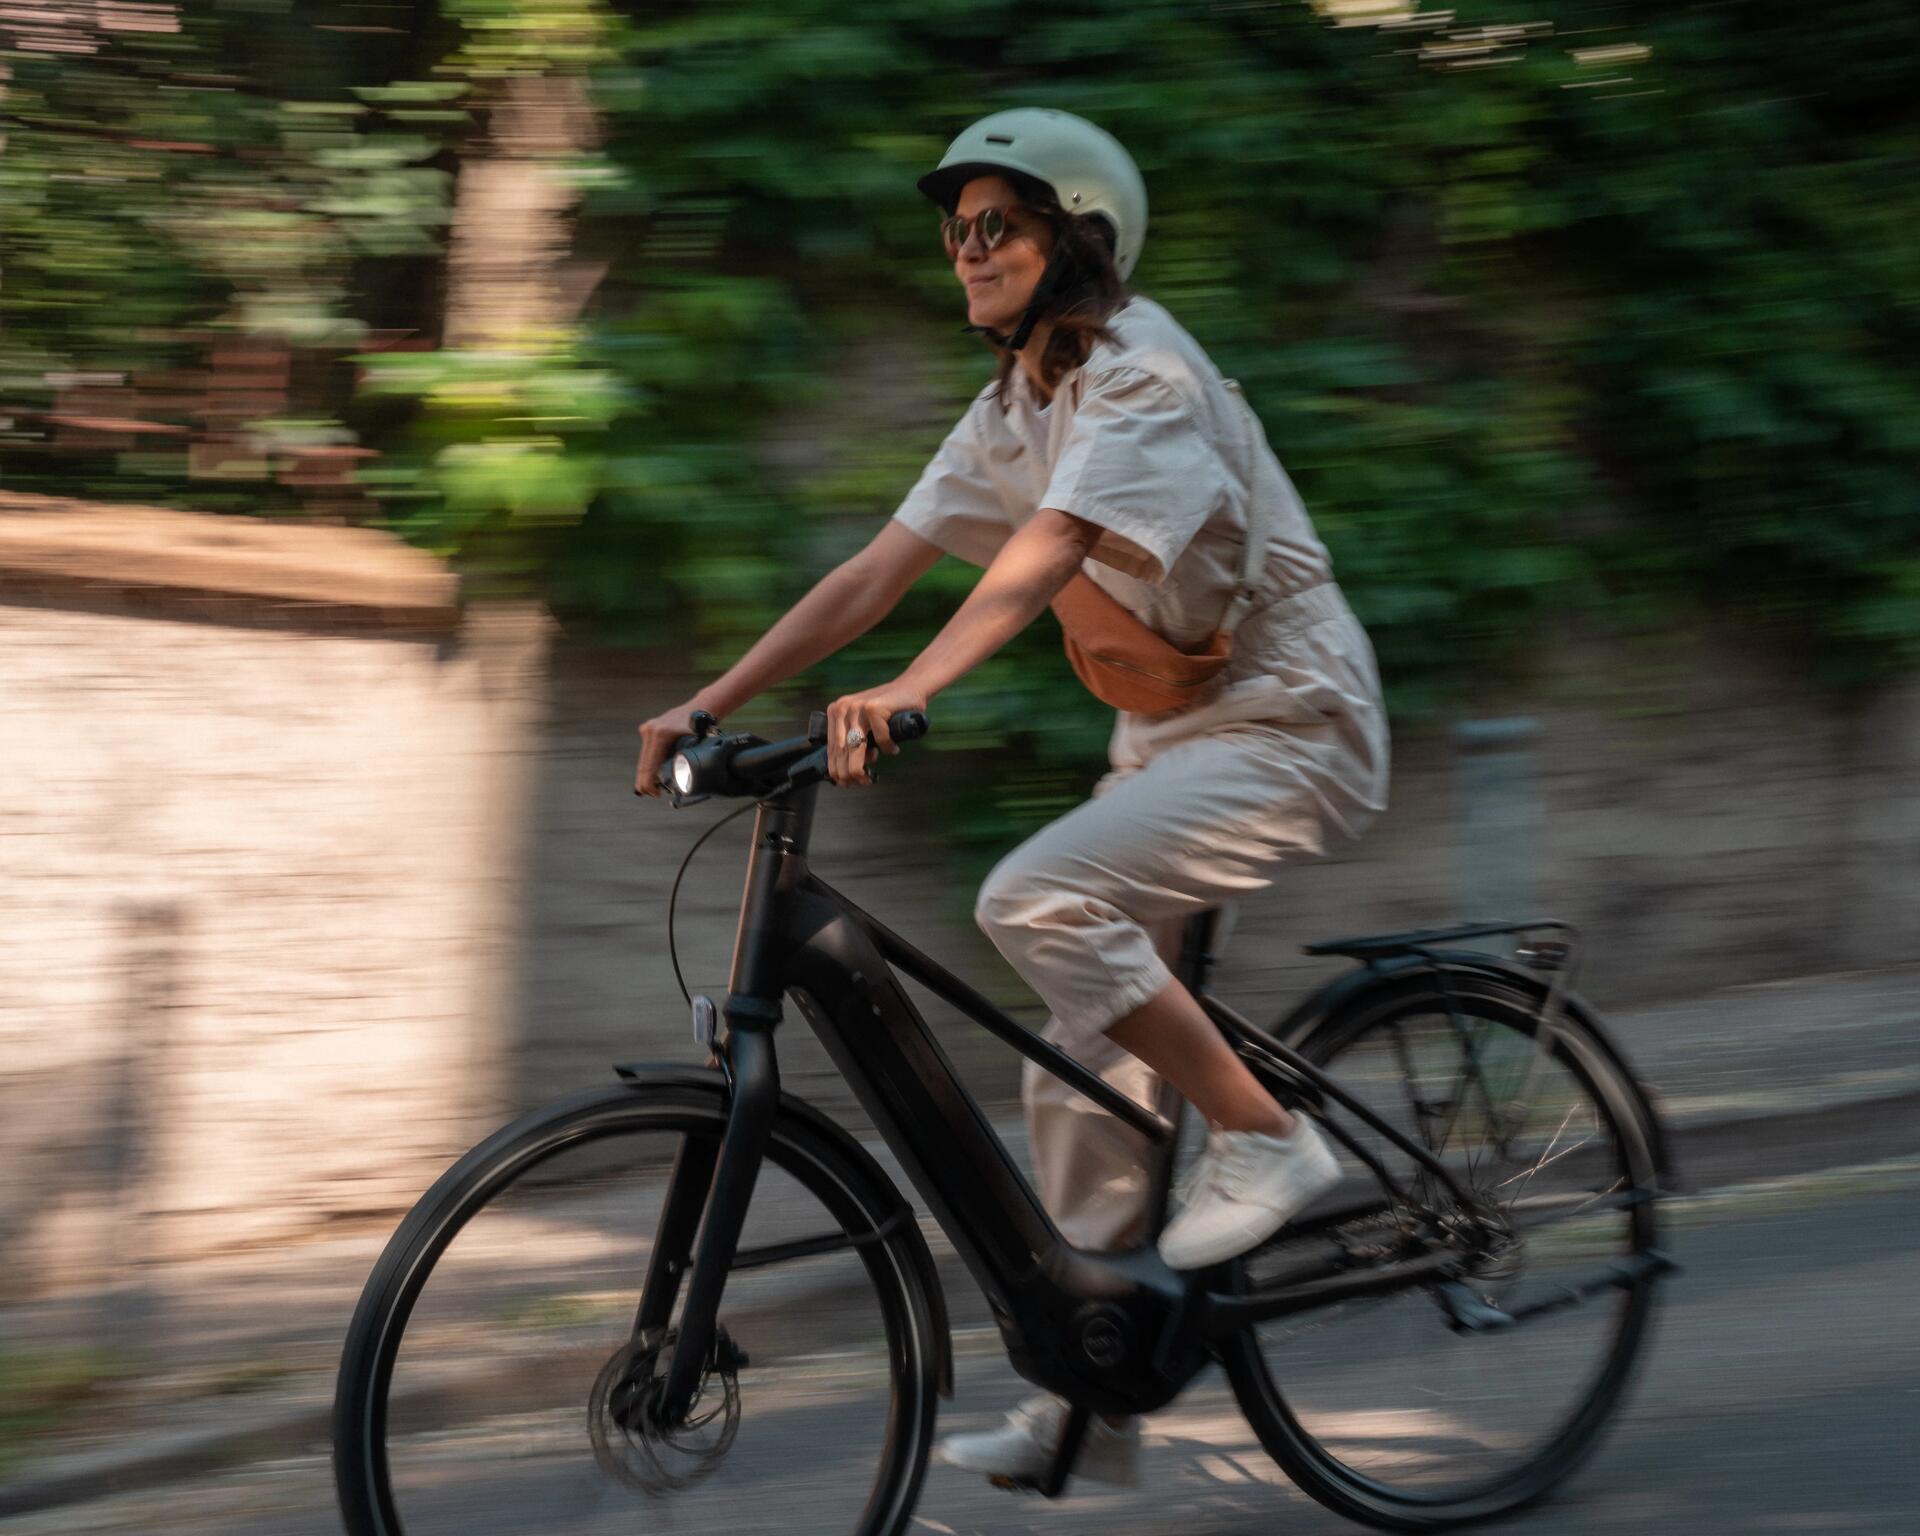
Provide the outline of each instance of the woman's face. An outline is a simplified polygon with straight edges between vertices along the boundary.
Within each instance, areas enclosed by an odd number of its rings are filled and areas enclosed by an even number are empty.
[[[975,228],[953,258],[955,274],[966,290],[970,324],[1004,332],[1015,329],[1047,264],[1053,233],[1043,218],[1022,208],[1012,184],[998,176],[975,178],[963,188],[955,212],[970,219],[989,208],[1011,209],[1009,230],[995,248],[989,251]]]

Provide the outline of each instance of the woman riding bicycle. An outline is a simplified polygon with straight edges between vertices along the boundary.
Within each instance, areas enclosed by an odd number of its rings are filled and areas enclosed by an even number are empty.
[[[1142,248],[1148,207],[1139,170],[1111,135],[1065,112],[1025,109],[994,114],[964,131],[918,187],[943,210],[942,234],[974,328],[995,348],[1000,364],[890,521],[862,551],[827,575],[717,681],[643,725],[636,789],[658,794],[658,772],[697,709],[721,718],[873,628],[945,552],[985,568],[953,618],[898,678],[833,702],[827,718],[831,776],[840,785],[868,784],[874,752],[894,752],[887,717],[928,704],[1054,604],[1082,678],[1120,710],[1095,798],[1040,831],[1001,861],[980,890],[976,920],[1053,1013],[1046,1035],[1144,1104],[1164,1076],[1206,1117],[1212,1130],[1159,1250],[1176,1270],[1215,1264],[1258,1245],[1339,1178],[1320,1133],[1259,1086],[1168,965],[1184,918],[1267,887],[1281,868],[1361,833],[1385,805],[1389,740],[1371,645],[1333,581],[1327,554],[1249,408],[1168,311],[1125,287]],[[1038,1190],[1064,1237],[1082,1249],[1118,1249],[1142,1240],[1150,1195],[1143,1138],[1031,1065],[1023,1086]],[[1030,1477],[1048,1463],[1066,1413],[1056,1399],[1017,1408],[1001,1430],[947,1440],[948,1461],[999,1477]],[[1096,1422],[1079,1459],[1078,1474],[1130,1482],[1138,1448],[1137,1422]]]

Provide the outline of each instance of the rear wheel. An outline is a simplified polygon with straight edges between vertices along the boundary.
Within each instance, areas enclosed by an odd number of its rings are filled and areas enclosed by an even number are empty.
[[[660,1327],[639,1327],[650,1252],[676,1160],[709,1170],[727,1120],[719,1091],[654,1085],[596,1091],[526,1117],[469,1153],[434,1186],[396,1234],[369,1282],[346,1341],[335,1411],[335,1470],[343,1511],[353,1536],[463,1536],[475,1530],[572,1536],[654,1529],[688,1532],[898,1533],[909,1521],[932,1435],[939,1358],[933,1310],[896,1191],[790,1113],[777,1120],[720,1307],[721,1332],[693,1411],[677,1425],[655,1423],[648,1397],[672,1352],[674,1314]]]
[[[1421,1287],[1261,1323],[1238,1338],[1226,1361],[1238,1398],[1264,1445],[1301,1488],[1347,1517],[1387,1528],[1424,1530],[1491,1517],[1537,1498],[1570,1472],[1592,1447],[1618,1402],[1647,1334],[1656,1288],[1652,1272],[1506,1328],[1476,1332],[1451,1327],[1462,1305],[1483,1304],[1510,1314],[1623,1266],[1656,1249],[1651,1109],[1631,1080],[1578,1022],[1564,1018],[1543,1035],[1536,1026],[1542,992],[1518,978],[1452,973],[1447,997],[1423,984],[1382,994],[1327,1022],[1300,1049],[1386,1122],[1440,1155],[1490,1236],[1450,1288]],[[1360,1264],[1407,1241],[1409,1207],[1374,1199],[1372,1209],[1333,1229],[1305,1220],[1242,1262],[1249,1288],[1332,1257]],[[1329,1105],[1330,1122],[1351,1134],[1439,1224],[1468,1218],[1419,1164],[1349,1112]],[[1340,1147],[1350,1192],[1381,1186],[1350,1148]]]

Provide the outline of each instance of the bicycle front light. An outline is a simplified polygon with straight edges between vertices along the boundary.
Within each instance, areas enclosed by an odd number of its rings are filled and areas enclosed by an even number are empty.
[[[666,778],[671,788],[674,805],[682,807],[702,802],[717,792],[726,792],[729,759],[739,743],[738,738],[723,738],[715,734],[696,740],[684,737],[668,763]]]

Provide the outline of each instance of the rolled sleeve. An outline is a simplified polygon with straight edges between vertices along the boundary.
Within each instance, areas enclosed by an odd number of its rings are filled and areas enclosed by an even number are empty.
[[[1098,525],[1105,532],[1090,557],[1138,579],[1158,585],[1226,494],[1222,466],[1181,392],[1157,374],[1117,367],[1089,381],[1041,503]]]
[[[949,434],[894,514],[895,520],[945,552],[982,568],[990,563],[1011,532],[1011,522],[989,468],[979,418],[983,403],[977,399]]]

